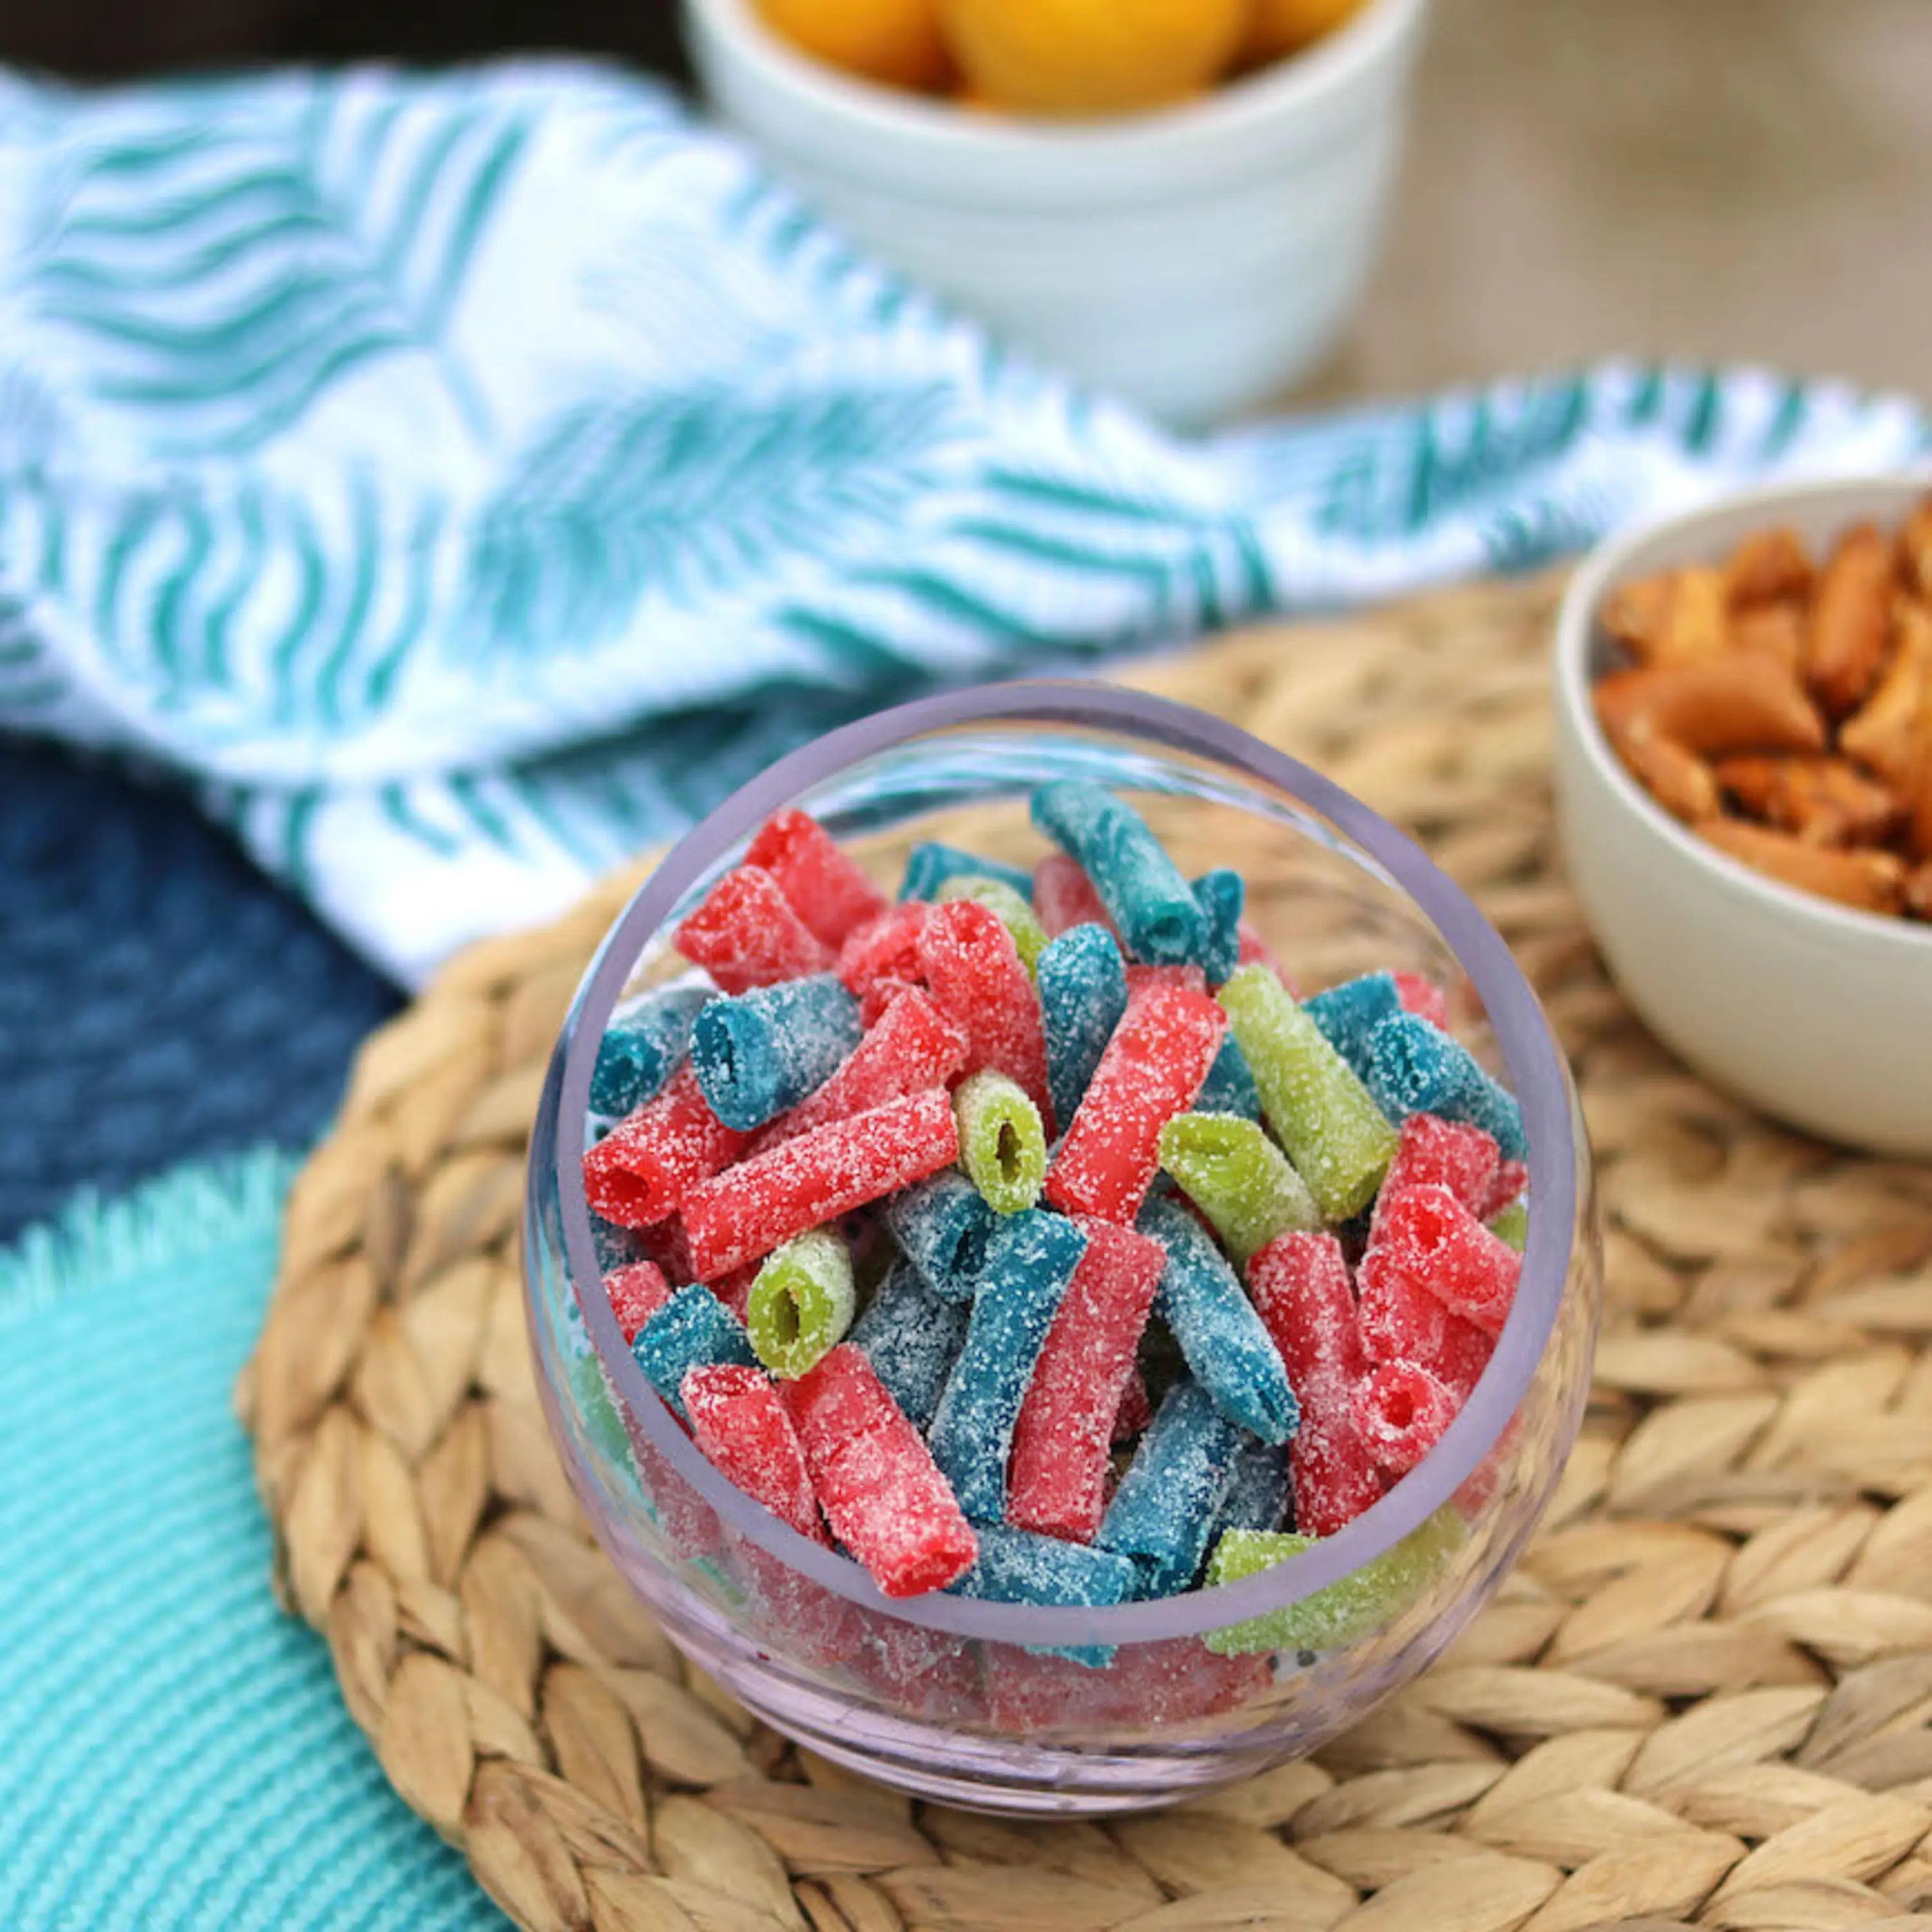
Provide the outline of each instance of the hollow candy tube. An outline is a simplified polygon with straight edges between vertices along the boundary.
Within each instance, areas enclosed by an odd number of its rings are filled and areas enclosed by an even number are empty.
[[[1280,1528],[1290,1498],[1289,1448],[1249,1437],[1236,1451],[1230,1482],[1215,1522],[1210,1543],[1232,1528],[1271,1531]]]
[[[864,1351],[880,1379],[915,1426],[922,1430],[928,1426],[966,1332],[968,1312],[963,1304],[946,1301],[934,1294],[918,1269],[902,1259],[894,1264],[851,1329],[850,1340]]]
[[[692,1037],[692,1061],[706,1099],[722,1121],[740,1132],[755,1130],[804,1100],[825,1082],[859,1045],[862,1036],[858,1004],[833,974],[826,973],[752,990],[740,996],[712,1000],[697,1017]]]
[[[989,1206],[999,1214],[1009,1215],[1031,1207],[1038,1198],[1048,1165],[1046,1136],[1038,1110],[1018,1086],[1006,1076],[988,1069],[970,1076],[953,1096],[963,1166],[969,1178]]]
[[[1045,931],[1054,938],[1082,924],[1095,923],[1118,940],[1104,904],[1076,860],[1065,853],[1054,852],[1036,865],[1033,877],[1032,902]]]
[[[755,1358],[743,1328],[707,1288],[695,1285],[681,1288],[649,1317],[633,1343],[632,1353],[646,1378],[682,1419],[686,1417],[681,1388],[687,1371],[693,1368],[716,1364],[734,1364],[748,1368],[756,1367]]]
[[[818,1228],[800,1235],[774,1251],[762,1263],[751,1288],[746,1318],[746,1330],[758,1359],[774,1374],[788,1380],[800,1377],[842,1338],[851,1324],[856,1300],[852,1262],[846,1244],[830,1229]]]
[[[886,1203],[885,1223],[896,1244],[934,1294],[949,1301],[965,1302],[976,1292],[983,1272],[989,1243],[998,1222],[994,1211],[965,1175],[947,1170],[903,1191]]]
[[[1444,1186],[1472,1213],[1480,1217],[1498,1173],[1499,1154],[1494,1138],[1479,1128],[1425,1113],[1410,1115],[1401,1124],[1399,1145],[1378,1196],[1373,1226],[1378,1226],[1387,1204],[1410,1187],[1432,1185]]]
[[[1204,963],[1209,924],[1190,886],[1139,814],[1103,788],[1086,781],[1068,780],[1040,786],[1031,796],[1030,812],[1034,824],[1079,862],[1108,910],[1130,956],[1150,963]]]
[[[1369,1041],[1374,1028],[1385,1019],[1403,1011],[1397,981],[1391,973],[1378,970],[1347,980],[1310,997],[1304,1004],[1304,1011],[1316,1022],[1324,1036],[1360,1078],[1367,1081],[1369,1066]]]
[[[1052,1103],[1057,1120],[1070,1123],[1108,1043],[1126,1008],[1128,994],[1124,959],[1112,932],[1100,924],[1076,924],[1051,941],[1041,956],[1035,982],[1042,1012]]]
[[[956,1594],[1001,1602],[1040,1605],[1095,1606],[1115,1605],[1135,1595],[1139,1580],[1134,1563],[1127,1558],[1010,1527],[987,1526],[978,1529],[979,1558],[974,1568],[949,1587]],[[1028,1646],[1041,1654],[1063,1657],[1092,1669],[1104,1669],[1115,1654],[1113,1646]]]
[[[1225,1018],[1210,997],[1167,984],[1154,984],[1130,1001],[1127,1012],[1110,1040],[1048,1170],[1045,1197],[1064,1211],[1131,1224],[1158,1167],[1160,1130],[1167,1120],[1192,1107],[1227,1030]]]
[[[592,1210],[608,1221],[626,1228],[646,1228],[671,1216],[692,1188],[734,1160],[746,1145],[746,1136],[719,1121],[705,1100],[692,1069],[687,1065],[676,1072],[662,1093],[620,1123],[585,1154],[583,1171],[586,1198]]]
[[[1100,1546],[1135,1558],[1142,1571],[1144,1594],[1152,1597],[1174,1594],[1191,1588],[1200,1569],[1213,1523],[1232,1479],[1240,1435],[1196,1382],[1184,1376],[1171,1388],[1150,1426],[1108,1508],[1096,1540]]]
[[[829,1545],[796,1433],[772,1382],[762,1372],[736,1364],[719,1364],[692,1367],[685,1373],[680,1391],[694,1439],[708,1459],[734,1484],[805,1536]]]
[[[1205,940],[1198,960],[1210,985],[1218,986],[1230,976],[1239,963],[1240,926],[1245,898],[1245,883],[1240,873],[1225,867],[1211,871],[1193,881],[1192,889],[1205,921]]]
[[[1052,1126],[1043,1026],[1039,998],[1011,938],[994,914],[973,901],[957,901],[932,908],[919,939],[920,964],[935,1004],[967,1036],[968,1072],[991,1067],[1017,1082]]]
[[[1088,1244],[1059,1305],[1039,1354],[1014,1430],[1009,1466],[1006,1520],[1024,1528],[1082,1544],[1090,1541],[1101,1522],[1113,1428],[1134,1370],[1134,1356],[1167,1260],[1159,1241],[1104,1222],[1083,1221],[1078,1224]]]
[[[1401,1012],[1380,1022],[1370,1036],[1368,1085],[1386,1117],[1397,1122],[1418,1112],[1477,1125],[1492,1136],[1504,1156],[1515,1161],[1526,1157],[1526,1148],[1520,1106],[1514,1096],[1490,1076],[1460,1041],[1412,1014]]]
[[[1225,1038],[1196,1102],[1196,1111],[1204,1113],[1234,1115],[1252,1120],[1258,1119],[1262,1110],[1258,1090],[1236,1038],[1231,1031]]]
[[[597,1113],[614,1116],[627,1114],[660,1092],[687,1052],[693,1023],[703,1006],[716,996],[710,987],[674,985],[656,989],[610,1024],[599,1044],[590,1086],[590,1106]]]
[[[1030,896],[1032,876],[1023,868],[977,856],[937,842],[925,842],[914,847],[909,856],[898,896],[901,900],[936,900],[941,886],[956,877],[971,876],[993,878],[1006,884],[1023,896]]]
[[[1393,1480],[1409,1473],[1434,1447],[1457,1412],[1460,1399],[1454,1391],[1424,1368],[1413,1362],[1388,1362],[1373,1371],[1354,1392],[1353,1414],[1358,1430],[1380,1470]]]
[[[1202,1112],[1178,1115],[1161,1127],[1159,1141],[1160,1164],[1208,1217],[1234,1262],[1243,1265],[1269,1240],[1291,1229],[1313,1230],[1321,1226],[1322,1216],[1305,1183],[1256,1120]]]
[[[919,1094],[802,1134],[698,1184],[686,1194],[680,1209],[694,1271],[700,1280],[712,1280],[770,1252],[784,1241],[926,1177],[957,1159],[958,1140],[949,1096],[942,1090]]]
[[[769,872],[802,921],[824,944],[836,950],[854,931],[887,911],[889,902],[850,856],[808,813],[787,808],[773,815],[754,837],[744,862]]]
[[[1326,1220],[1346,1220],[1368,1204],[1396,1148],[1397,1136],[1362,1083],[1310,1017],[1266,967],[1252,964],[1238,968],[1217,994],[1257,1083],[1268,1123],[1302,1176]]]
[[[772,875],[758,867],[742,866],[721,878],[698,908],[683,921],[675,935],[677,950],[686,958],[708,970],[718,986],[730,994],[828,969],[833,963],[833,955],[802,922]]]
[[[1298,1404],[1281,1356],[1258,1312],[1212,1237],[1183,1205],[1172,1199],[1156,1197],[1143,1208],[1138,1225],[1142,1232],[1154,1238],[1166,1251],[1155,1304],[1202,1392],[1232,1421],[1264,1441],[1280,1442],[1294,1433],[1298,1419]]]
[[[1410,1187],[1392,1198],[1378,1217],[1374,1249],[1394,1250],[1412,1278],[1452,1311],[1492,1335],[1499,1333],[1513,1302],[1522,1264],[1521,1255],[1486,1228],[1445,1186]]]
[[[938,898],[941,904],[964,898],[986,907],[1006,927],[1029,974],[1036,972],[1038,961],[1048,938],[1027,897],[1001,879],[964,874],[946,881],[940,889]]]
[[[842,983],[856,997],[863,997],[872,986],[883,981],[912,985],[923,977],[919,956],[919,939],[931,908],[925,901],[910,901],[896,904],[884,914],[852,933],[840,950],[836,969]]]
[[[650,1316],[670,1298],[671,1289],[659,1267],[647,1258],[641,1258],[622,1264],[603,1276],[604,1288],[625,1342],[632,1344]]]
[[[933,1456],[970,1520],[994,1522],[1004,1520],[1007,1466],[1016,1422],[1054,1316],[1087,1245],[1086,1238],[1072,1222],[1036,1210],[1003,1219],[991,1237],[964,1344],[935,1411],[928,1438]]]

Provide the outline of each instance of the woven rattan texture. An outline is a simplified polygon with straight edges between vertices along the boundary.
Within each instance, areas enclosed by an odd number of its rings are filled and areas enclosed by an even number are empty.
[[[1550,1517],[1516,1576],[1438,1668],[1319,1756],[1168,1814],[1100,1826],[1014,1825],[908,1802],[800,1755],[686,1668],[587,1539],[535,1406],[514,1258],[524,1136],[554,1034],[586,958],[623,896],[616,885],[552,928],[476,948],[364,1048],[340,1121],[296,1187],[275,1304],[240,1395],[280,1549],[278,1587],[331,1644],[346,1702],[402,1796],[466,1850],[478,1878],[524,1925],[674,1932],[1222,1932],[1247,1927],[1372,1932],[1552,1932],[1588,1925],[1828,1928],[1904,1923],[1932,1895],[1932,1169],[1848,1159],[1772,1127],[1702,1087],[1648,1038],[1604,979],[1561,873],[1550,798],[1544,660],[1554,589],[1547,583],[1460,591],[1347,624],[1241,636],[1145,672],[1140,682],[1226,716],[1322,766],[1410,828],[1475,892],[1536,981],[1577,1067],[1600,1163],[1612,1305],[1586,1428]]]

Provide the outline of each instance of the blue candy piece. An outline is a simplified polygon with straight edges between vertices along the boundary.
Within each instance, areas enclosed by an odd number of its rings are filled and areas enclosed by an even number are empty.
[[[1210,1547],[1224,1532],[1232,1529],[1273,1532],[1280,1528],[1288,1510],[1291,1486],[1289,1450],[1286,1444],[1274,1444],[1251,1438],[1244,1442],[1234,1456],[1232,1477],[1210,1537]]]
[[[1160,1241],[1168,1256],[1155,1298],[1154,1311],[1167,1326],[1200,1388],[1232,1423],[1269,1442],[1285,1442],[1299,1425],[1299,1407],[1279,1352],[1238,1276],[1216,1241],[1186,1209],[1171,1197],[1156,1196],[1148,1200],[1137,1222],[1139,1230]]]
[[[590,1217],[599,1274],[604,1274],[643,1257],[644,1248],[635,1232],[607,1221],[593,1213]]]
[[[1232,974],[1239,962],[1240,938],[1239,925],[1244,909],[1245,883],[1241,874],[1230,868],[1216,868],[1193,881],[1192,891],[1206,922],[1207,937],[1201,963],[1210,985],[1218,986]]]
[[[952,878],[962,876],[988,877],[1009,884],[1031,904],[1032,875],[1023,868],[980,856],[937,842],[926,842],[915,846],[909,856],[898,896],[900,899],[936,900],[940,888]]]
[[[884,1211],[886,1226],[898,1247],[934,1294],[954,1302],[969,1301],[976,1292],[993,1235],[1001,1220],[965,1175],[950,1168],[904,1191],[889,1202]]]
[[[757,1360],[743,1326],[706,1287],[695,1284],[681,1288],[650,1317],[633,1342],[633,1354],[648,1380],[681,1418],[688,1420],[680,1393],[683,1376],[692,1367],[718,1363],[757,1366]]]
[[[1036,1208],[1002,1218],[989,1242],[964,1343],[934,1413],[927,1441],[934,1460],[952,1486],[962,1510],[975,1523],[1004,1520],[1006,1469],[1013,1429],[1040,1352],[1066,1286],[1087,1246],[1087,1238],[1067,1219]]]
[[[915,1426],[922,1432],[928,1424],[966,1331],[968,1317],[965,1306],[937,1297],[916,1268],[903,1259],[894,1264],[847,1337],[864,1352],[880,1380]]]
[[[1030,813],[1034,824],[1077,860],[1095,887],[1134,960],[1149,963],[1204,964],[1209,944],[1209,922],[1190,886],[1139,814],[1102,787],[1088,782],[1069,780],[1042,785],[1031,795]]]
[[[751,1131],[796,1105],[825,1082],[859,1043],[863,1034],[859,1005],[834,974],[824,974],[759,988],[735,997],[713,998],[698,1015],[692,1036],[691,1056],[700,1090],[719,1120],[740,1131]]]
[[[1330,1045],[1366,1084],[1369,1077],[1369,1042],[1372,1032],[1383,1021],[1402,1011],[1398,989],[1391,974],[1376,971],[1343,982],[1305,1000],[1304,1007]]]
[[[717,996],[711,988],[694,986],[667,987],[650,994],[633,1010],[613,1021],[600,1042],[590,1090],[590,1106],[605,1115],[625,1115],[660,1092],[688,1050],[694,1022],[704,1006]]]
[[[1050,1094],[1055,1118],[1063,1126],[1070,1123],[1102,1053],[1125,1011],[1128,998],[1124,961],[1112,934],[1099,923],[1085,923],[1070,928],[1052,940],[1042,952],[1036,967],[1036,984],[1042,1011]]]
[[[976,1531],[979,1552],[975,1565],[948,1588],[958,1595],[1006,1603],[1048,1606],[1096,1607],[1116,1605],[1138,1594],[1140,1575],[1134,1562],[1126,1556],[1004,1526],[986,1526]],[[1115,1654],[1113,1646],[1027,1646],[1037,1654],[1058,1655],[1092,1668],[1105,1668]]]
[[[1096,1542],[1098,1547],[1135,1558],[1142,1573],[1144,1594],[1157,1598],[1192,1588],[1199,1573],[1216,1520],[1228,1489],[1241,1437],[1197,1383],[1184,1376],[1172,1388],[1146,1432],[1103,1519]]]
[[[1527,1152],[1520,1108],[1516,1098],[1484,1070],[1464,1045],[1426,1021],[1403,1011],[1382,1021],[1371,1034],[1364,1083],[1387,1118],[1398,1126],[1412,1114],[1425,1112],[1480,1127],[1495,1138],[1504,1158],[1522,1160]]]
[[[1192,1111],[1260,1119],[1261,1106],[1258,1091],[1252,1072],[1232,1029],[1226,1036]]]

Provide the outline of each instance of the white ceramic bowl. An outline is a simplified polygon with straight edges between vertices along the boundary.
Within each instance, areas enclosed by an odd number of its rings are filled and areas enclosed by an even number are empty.
[[[1347,323],[1377,254],[1405,128],[1406,92],[1427,0],[1370,0],[1347,24],[1305,52],[1174,110],[1118,120],[1058,124],[986,115],[852,80],[794,50],[764,26],[752,0],[686,0],[688,40],[710,101],[819,211],[884,260],[1043,362],[1179,423],[1209,421],[1271,398],[1319,362]]]
[[[1820,553],[1846,528],[1868,519],[1894,530],[1927,486],[1923,480],[1892,479],[1778,488],[1739,497],[1624,536],[1595,552],[1571,580],[1558,620],[1554,666],[1556,793],[1570,873],[1610,972],[1632,1006],[1666,1043],[1712,1080],[1780,1119],[1834,1140],[1891,1154],[1932,1156],[1932,926],[1860,912],[1781,885],[1712,848],[1660,808],[1623,767],[1597,724],[1590,692],[1593,678],[1613,662],[1613,648],[1596,619],[1606,594],[1622,583],[1673,566],[1720,561],[1744,535],[1772,524],[1787,524]]]

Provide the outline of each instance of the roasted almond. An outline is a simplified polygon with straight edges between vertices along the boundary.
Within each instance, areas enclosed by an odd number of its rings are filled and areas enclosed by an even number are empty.
[[[1813,589],[1815,571],[1802,541],[1787,526],[1759,532],[1744,539],[1732,553],[1724,572],[1729,602],[1734,612],[1759,604],[1806,599]]]
[[[1772,756],[1748,754],[1723,760],[1715,770],[1716,782],[1750,816],[1819,845],[1857,845],[1882,842],[1897,828],[1904,814],[1898,796],[1844,759],[1814,754]]]
[[[1648,664],[1610,674],[1597,685],[1595,695],[1599,716],[1608,735],[1660,736],[1707,758],[1743,752],[1822,751],[1826,742],[1824,724],[1792,673],[1764,654],[1730,650],[1715,657],[1688,662]]]
[[[1829,713],[1840,716],[1860,705],[1880,676],[1887,657],[1894,580],[1893,548],[1874,526],[1864,524],[1848,532],[1835,549],[1821,577],[1802,666],[1809,689]]]
[[[1809,844],[1791,835],[1736,820],[1720,818],[1704,821],[1695,829],[1714,846],[1756,870],[1789,885],[1859,909],[1888,914],[1900,911],[1904,905],[1906,866],[1894,854],[1872,849],[1835,850]]]

